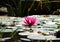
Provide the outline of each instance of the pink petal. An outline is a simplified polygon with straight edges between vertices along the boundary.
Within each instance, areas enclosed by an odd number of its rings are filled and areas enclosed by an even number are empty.
[[[36,22],[37,24],[36,19],[35,17],[31,17],[27,16],[26,18],[25,16],[25,20],[24,23],[30,25],[31,26],[35,24]]]

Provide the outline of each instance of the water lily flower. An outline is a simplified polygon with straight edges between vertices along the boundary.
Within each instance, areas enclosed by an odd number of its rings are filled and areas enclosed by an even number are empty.
[[[36,25],[37,23],[36,17],[28,16],[24,18],[24,23],[30,27],[33,25]]]

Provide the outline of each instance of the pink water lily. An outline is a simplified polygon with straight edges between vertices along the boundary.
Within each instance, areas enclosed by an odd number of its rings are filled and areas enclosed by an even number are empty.
[[[25,16],[24,23],[30,27],[33,25],[37,24],[37,22],[36,17],[27,16],[26,18]]]

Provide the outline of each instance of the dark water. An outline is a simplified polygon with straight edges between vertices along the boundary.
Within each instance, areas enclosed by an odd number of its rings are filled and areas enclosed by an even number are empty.
[[[60,2],[53,2],[47,3],[47,5],[46,7],[43,3],[42,5],[42,9],[41,10],[41,6],[38,6],[39,2],[37,1],[36,0],[33,6],[29,12],[28,11],[28,7],[29,9],[33,1],[22,1],[21,4],[21,13],[17,14],[18,12],[17,13],[18,7],[17,6],[19,5],[15,5],[12,0],[7,0],[9,1],[6,0],[2,1],[4,0],[0,0],[0,7],[7,7],[8,8],[8,12],[7,13],[5,12],[0,12],[0,15],[5,15],[6,14],[10,16],[12,16],[12,13],[9,11],[11,11],[9,6],[5,5],[8,4],[10,4],[13,8],[13,9],[15,16],[21,16],[34,15],[41,15],[46,14],[47,15],[51,14],[55,11],[60,8]],[[15,0],[16,4],[18,1]]]

